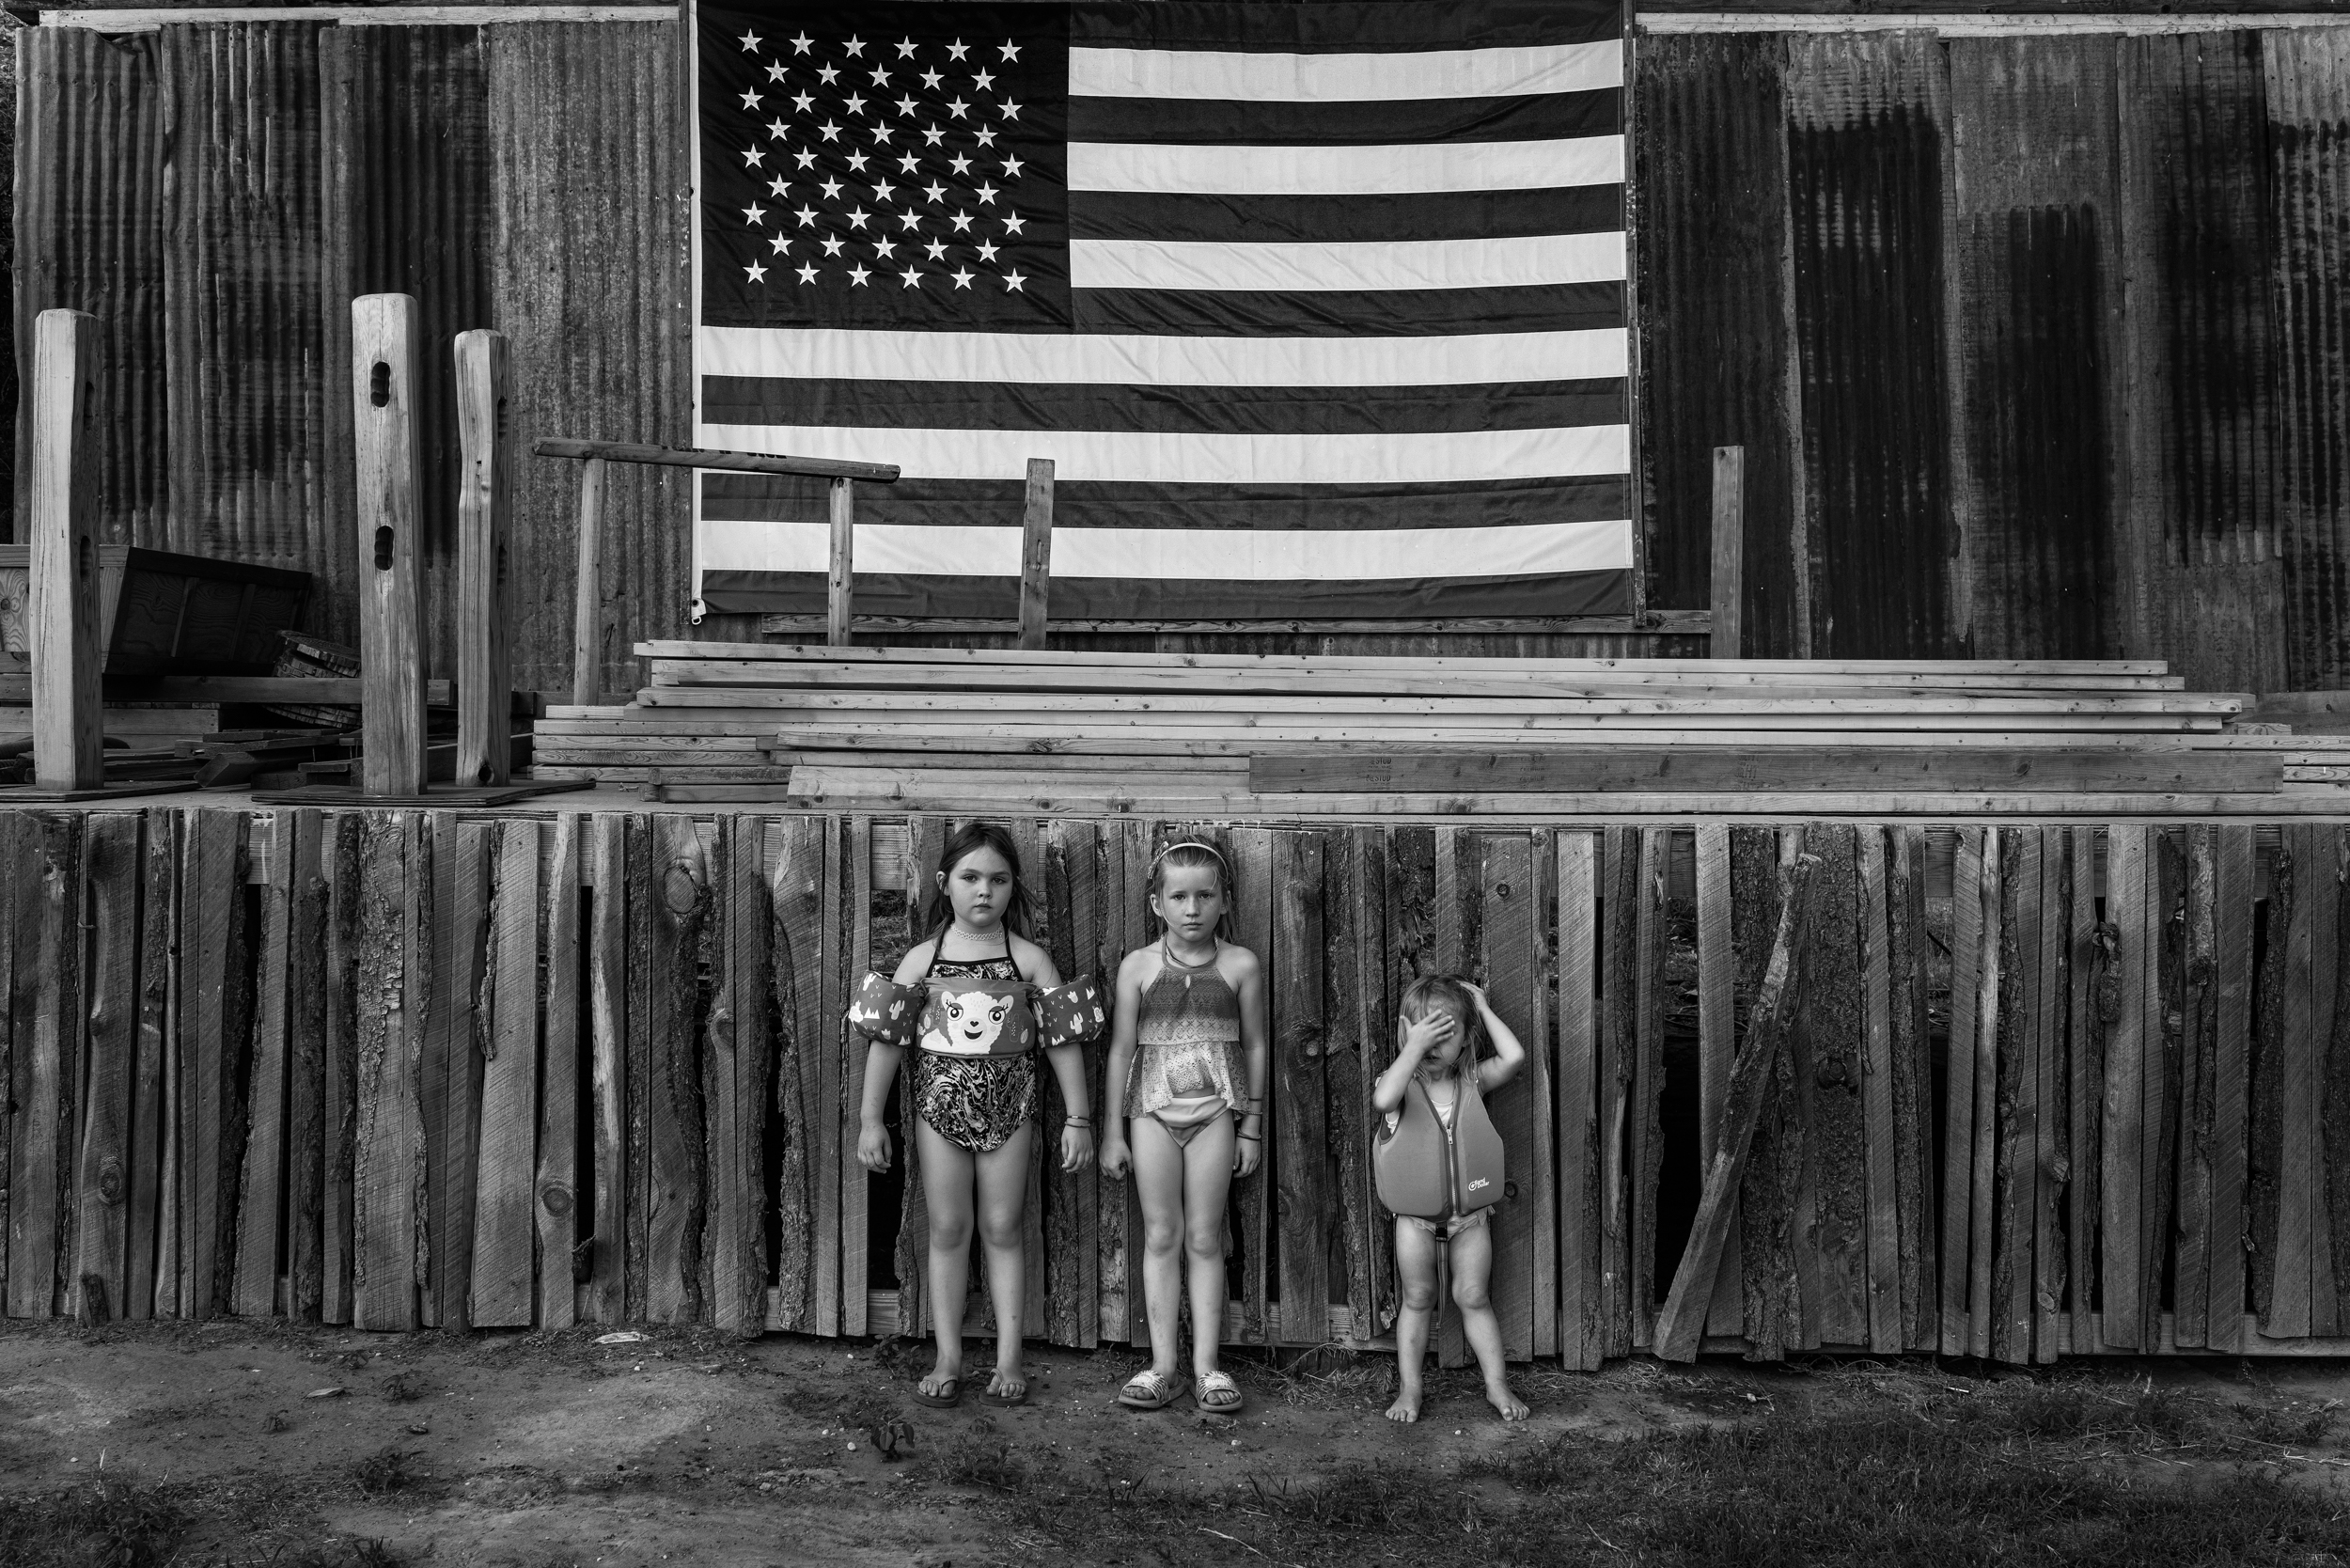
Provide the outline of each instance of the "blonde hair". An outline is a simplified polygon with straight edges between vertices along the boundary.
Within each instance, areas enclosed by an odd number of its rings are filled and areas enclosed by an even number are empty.
[[[1225,856],[1211,844],[1198,840],[1184,840],[1167,845],[1157,853],[1151,863],[1147,886],[1147,898],[1154,900],[1162,893],[1166,870],[1178,868],[1188,869],[1213,866],[1217,872],[1219,892],[1225,906],[1219,916],[1214,935],[1230,943],[1232,939],[1231,925],[1233,916],[1234,891],[1232,870]]]
[[[1455,1058],[1450,1071],[1457,1074],[1463,1064],[1477,1061],[1487,1041],[1475,1000],[1462,978],[1445,974],[1418,976],[1406,989],[1399,1004],[1398,1046],[1400,1051],[1406,1026],[1436,1011],[1450,1012],[1461,1028],[1464,1042],[1462,1050]]]

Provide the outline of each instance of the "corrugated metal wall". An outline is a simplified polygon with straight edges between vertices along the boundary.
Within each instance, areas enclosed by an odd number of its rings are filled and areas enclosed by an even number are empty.
[[[63,307],[89,311],[102,322],[97,425],[108,434],[101,461],[101,505],[108,541],[154,544],[164,540],[169,478],[165,467],[164,274],[163,227],[163,128],[155,36],[109,37],[77,29],[18,29],[14,231],[16,243],[15,355],[20,378],[29,373],[30,323],[42,309]],[[29,476],[19,469],[12,489],[20,514]],[[18,447],[25,449],[29,433],[25,414],[18,411]]]
[[[518,445],[550,434],[690,446],[689,165],[678,30],[657,24],[527,24],[489,28],[491,133],[497,217],[491,264],[498,326],[510,337]],[[683,636],[690,597],[691,477],[686,471],[622,465],[611,469],[606,494],[602,635],[606,689],[633,688],[639,669],[628,650],[638,638]],[[515,496],[516,682],[547,688],[569,686],[579,464],[529,459]]]
[[[168,392],[164,450],[170,478],[161,542],[167,548],[301,570],[315,570],[314,533],[325,474],[321,365],[329,338],[321,305],[321,193],[320,181],[318,25],[236,25],[166,28],[157,36],[164,151],[163,201],[165,353],[146,373],[161,374]]]
[[[1652,604],[1702,604],[1708,583],[1701,455],[1716,442],[1756,440],[1741,401],[1786,397],[1802,437],[1800,469],[1764,496],[1750,458],[1747,578],[1749,651],[1794,655],[2164,656],[2198,685],[2253,690],[2350,683],[2350,502],[2342,484],[2350,426],[2350,332],[2342,290],[2350,236],[2350,31],[2298,29],[2193,35],[1941,38],[1925,32],[1645,36],[1637,51],[1645,221],[1640,288],[1649,342],[1717,319],[1729,273],[1751,301],[1794,300],[1792,342],[1775,361],[1750,353],[1767,335],[1709,327],[1682,353],[1653,354],[1642,385],[1642,451],[1651,474]],[[1706,272],[1726,227],[1742,236],[1745,259]],[[1776,204],[1784,239],[1754,231],[1750,212]],[[1780,142],[1783,190],[1757,199]],[[1668,170],[1700,187],[1662,196],[1653,182]],[[1756,125],[1754,105],[1777,98],[1782,119]],[[1797,614],[1780,607],[1792,572]]]

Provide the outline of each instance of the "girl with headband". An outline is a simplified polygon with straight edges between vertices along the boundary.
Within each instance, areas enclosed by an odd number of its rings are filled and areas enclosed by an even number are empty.
[[[1256,955],[1219,934],[1232,894],[1229,865],[1212,845],[1189,840],[1164,849],[1152,864],[1149,904],[1163,927],[1159,940],[1126,956],[1115,985],[1102,1166],[1112,1176],[1135,1175],[1144,1225],[1144,1286],[1153,1361],[1121,1388],[1118,1402],[1134,1409],[1162,1409],[1178,1396],[1180,1305],[1187,1284],[1193,1322],[1192,1389],[1198,1410],[1231,1415],[1244,1404],[1241,1390],[1218,1364],[1226,1298],[1224,1220],[1230,1182],[1255,1172],[1262,1160],[1268,1058],[1261,967]]]

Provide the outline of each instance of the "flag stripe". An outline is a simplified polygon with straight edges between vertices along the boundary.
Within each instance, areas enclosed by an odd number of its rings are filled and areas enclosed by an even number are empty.
[[[1622,231],[1623,186],[1604,184],[1537,191],[1449,193],[1357,196],[1265,196],[1081,192],[1068,202],[1069,232],[1073,238],[1240,242],[1409,242],[1469,236],[1506,237]]]
[[[1317,336],[1340,337],[1363,333],[1461,335],[1529,328],[1566,332],[1620,327],[1625,319],[1623,286],[1619,282],[1513,289],[1335,291],[1224,292],[1094,290],[1073,293],[1073,322],[1081,331],[1152,335],[1189,333],[1283,337]]]
[[[1317,147],[1236,145],[1214,146],[1072,142],[1068,149],[1068,190],[1221,195],[1388,195],[1426,192],[1489,191],[1622,183],[1624,177],[1623,138],[1619,134],[1524,142]]]
[[[1624,615],[1631,611],[1627,572],[1612,569],[1587,572],[1373,580],[1327,579],[1281,583],[1271,601],[1264,587],[1245,582],[1058,577],[1051,583],[1050,611],[1055,619],[1194,620],[1245,619],[1366,619]],[[858,570],[854,604],[859,615],[1013,619],[1020,604],[1018,577],[908,575]],[[775,572],[704,570],[698,591],[706,608],[716,613],[823,614],[827,607],[827,578],[822,572]]]
[[[1252,386],[1341,388],[1391,385],[1421,386],[1624,377],[1628,367],[1626,333],[1620,323],[1594,330],[1371,337],[1198,337],[1106,334],[1083,335],[700,326],[696,335],[697,368],[707,377],[794,375],[816,379],[1139,384],[1223,388]]]
[[[1324,530],[1241,532],[1118,527],[1055,530],[1050,545],[1053,577],[1137,577],[1202,581],[1309,581],[1342,572],[1352,580],[1405,580],[1430,576],[1432,560],[1441,559],[1444,575],[1499,575],[1513,572],[1556,573],[1627,569],[1632,562],[1629,523],[1610,520],[1476,529],[1384,529],[1337,535]],[[857,569],[913,576],[1019,576],[1023,531],[999,527],[936,528],[860,523],[854,554]],[[829,558],[829,525],[822,523],[730,523],[705,519],[700,525],[700,558],[706,571],[822,572]]]
[[[1566,93],[1617,87],[1622,83],[1622,44],[1611,39],[1583,43],[1364,54],[1302,54],[1267,51],[1173,51],[1136,48],[1072,47],[1069,57],[1070,96],[1326,102],[1422,100],[1446,97],[1486,98]]]
[[[1621,91],[1611,88],[1528,98],[1431,99],[1335,103],[1136,98],[1080,98],[1070,102],[1069,135],[1077,141],[1219,144],[1236,141],[1272,145],[1374,145],[1450,139],[1472,143],[1543,140],[1613,133],[1621,126]]]
[[[1211,484],[1265,482],[1340,485],[1409,483],[1622,473],[1628,469],[1628,430],[1621,424],[1541,431],[1433,433],[1403,442],[1386,435],[1224,435],[1073,431],[1005,432],[929,428],[874,429],[702,423],[703,439],[712,446],[745,451],[897,464],[908,478],[1007,479],[1024,477],[1029,459],[1051,459],[1062,478]]]
[[[1401,517],[1422,528],[1494,527],[1530,523],[1603,521],[1629,516],[1628,479],[1622,474],[1543,479],[1346,487],[1253,484],[1230,486],[1056,480],[1055,528],[1118,526],[1213,529],[1265,528],[1343,532],[1391,525]],[[902,479],[889,486],[859,486],[856,494],[856,515],[875,521],[935,527],[1018,526],[1025,511],[1025,481]],[[713,472],[703,476],[703,516],[746,522],[815,522],[827,517],[826,483],[822,480]]]
[[[770,376],[708,377],[702,380],[702,416],[717,424],[1039,431],[1063,429],[1211,434],[1404,434],[1606,425],[1624,420],[1624,383],[1620,379],[1502,383],[1477,386],[1227,387],[1178,399],[1156,387],[1117,384],[985,383]]]
[[[1078,46],[1268,50],[1324,54],[1355,54],[1370,51],[1424,52],[1438,47],[1525,47],[1621,39],[1623,13],[1612,6],[1569,6],[1557,0],[1502,0],[1480,4],[1397,4],[1390,0],[1359,0],[1351,4],[1267,4],[1262,0],[1167,4],[1160,0],[1127,0],[1123,3],[1081,5],[1072,9],[1069,37]]]
[[[1625,274],[1624,237],[1620,231],[1595,234],[1422,241],[1303,243],[1097,240],[1071,241],[1071,280],[1073,288],[1241,291],[1521,288],[1623,280]]]

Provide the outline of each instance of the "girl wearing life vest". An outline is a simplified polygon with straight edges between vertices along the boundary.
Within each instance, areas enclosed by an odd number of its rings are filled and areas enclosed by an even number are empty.
[[[1417,1421],[1422,1403],[1422,1370],[1435,1302],[1439,1248],[1447,1259],[1465,1332],[1483,1374],[1487,1398],[1506,1422],[1522,1419],[1529,1413],[1507,1384],[1499,1324],[1488,1296],[1493,1250],[1488,1215],[1504,1191],[1503,1147],[1483,1105],[1484,1095],[1511,1080],[1526,1058],[1515,1033],[1492,1011],[1480,987],[1452,976],[1419,978],[1406,990],[1401,1005],[1399,1056],[1376,1082],[1372,1103],[1386,1120],[1372,1150],[1377,1195],[1397,1217],[1394,1242],[1402,1299],[1396,1327],[1400,1388],[1386,1417],[1400,1423]],[[1491,1041],[1495,1054],[1480,1061],[1477,1047],[1480,1034]]]
[[[1219,936],[1231,896],[1230,867],[1212,845],[1183,841],[1163,850],[1151,866],[1150,904],[1163,927],[1159,941],[1126,955],[1116,980],[1111,1048],[1104,1079],[1107,1100],[1102,1168],[1116,1177],[1134,1171],[1145,1228],[1144,1287],[1153,1362],[1122,1388],[1118,1401],[1134,1409],[1161,1409],[1177,1398],[1180,1307],[1187,1282],[1193,1321],[1192,1391],[1197,1409],[1227,1416],[1242,1408],[1242,1390],[1217,1365],[1226,1300],[1224,1219],[1230,1181],[1257,1170],[1262,1154],[1264,1092],[1268,1067],[1261,970],[1257,955]]]
[[[1093,1136],[1079,1045],[1105,1022],[1100,989],[1089,976],[1064,987],[1049,956],[1027,939],[1029,906],[1020,883],[1016,845],[999,825],[971,823],[948,838],[926,912],[931,934],[908,952],[890,980],[869,974],[848,1016],[851,1025],[870,1039],[856,1157],[869,1171],[887,1170],[893,1152],[884,1116],[893,1080],[908,1047],[915,1138],[929,1220],[928,1283],[937,1345],[935,1367],[916,1388],[918,1402],[942,1408],[960,1403],[964,1374],[963,1337],[974,1221],[984,1248],[988,1287],[997,1324],[996,1365],[982,1397],[1002,1406],[1022,1403],[1026,1391],[1022,1362],[1025,1199],[1039,1105],[1037,1050],[1048,1056],[1070,1111],[1059,1133],[1062,1169],[1075,1172],[1093,1158]]]

